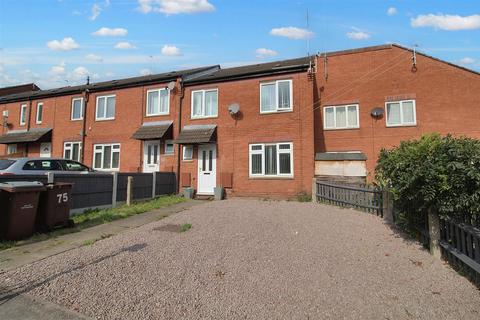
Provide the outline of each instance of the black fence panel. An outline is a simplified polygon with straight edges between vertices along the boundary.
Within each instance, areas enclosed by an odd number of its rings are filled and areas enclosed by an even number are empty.
[[[155,195],[159,195],[174,194],[176,191],[176,177],[175,173],[171,172],[157,172],[156,175],[156,182]]]
[[[113,174],[90,174],[86,175],[72,174],[56,174],[54,180],[56,182],[62,182],[73,183],[72,194],[72,209],[88,208],[100,206],[107,206],[112,204],[113,190]]]
[[[47,175],[6,175],[4,176],[0,176],[0,183],[14,181],[38,181],[43,183],[47,183]]]

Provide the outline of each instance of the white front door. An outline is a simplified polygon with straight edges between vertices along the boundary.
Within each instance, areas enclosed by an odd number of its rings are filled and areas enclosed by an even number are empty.
[[[216,187],[216,144],[208,144],[204,145],[198,145],[198,185],[197,194],[201,194],[210,195],[214,194],[214,187]]]
[[[143,160],[144,165],[143,172],[154,172],[159,171],[160,159],[160,141],[145,141],[144,144],[144,162]]]
[[[47,143],[41,143],[40,146],[40,157],[51,157],[51,143],[49,142],[45,142]]]

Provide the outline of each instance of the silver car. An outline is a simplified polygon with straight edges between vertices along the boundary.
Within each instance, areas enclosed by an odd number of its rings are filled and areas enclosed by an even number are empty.
[[[36,175],[47,174],[48,172],[59,173],[72,174],[76,173],[81,174],[87,174],[94,171],[92,169],[76,161],[59,158],[8,158],[6,159],[0,159],[0,175]]]

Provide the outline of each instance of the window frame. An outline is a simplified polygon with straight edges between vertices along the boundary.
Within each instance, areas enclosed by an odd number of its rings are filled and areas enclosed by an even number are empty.
[[[248,148],[249,152],[249,178],[294,178],[294,157],[293,142],[279,142],[277,143],[250,143]],[[276,155],[277,169],[277,173],[273,175],[269,174],[265,174],[265,154],[266,146],[276,146]],[[280,173],[280,154],[290,154],[290,173]],[[252,171],[252,154],[262,154],[261,162],[262,168],[261,173],[253,174]],[[280,149],[280,145],[289,145],[290,147],[288,150]],[[252,150],[252,146],[262,146],[261,150]]]
[[[193,157],[194,153],[193,145],[184,145],[182,149],[182,161],[193,161]],[[191,156],[192,157],[186,158],[185,155],[185,151],[187,148],[191,148],[192,149]]]
[[[65,141],[63,147],[63,159],[75,161],[80,162],[81,155],[82,149],[82,142],[80,141]],[[70,145],[68,148],[70,151],[71,157],[73,154],[73,146],[74,144],[78,144],[79,146],[79,151],[78,155],[79,157],[80,158],[76,159],[71,158],[73,157],[67,158],[65,154],[67,150],[67,144],[71,144]]]
[[[174,155],[175,151],[175,145],[173,141],[174,140],[165,140],[164,145],[164,155]],[[172,146],[172,152],[167,152],[167,145],[168,145],[171,144]]]
[[[110,94],[112,95],[107,95],[97,96],[96,99],[95,119],[95,121],[104,121],[115,120],[116,106],[116,95],[114,94]],[[107,99],[109,98],[115,98],[114,111],[114,113],[113,117],[106,117],[107,111]],[[104,112],[105,117],[98,118],[98,112],[99,100],[101,99],[104,98],[105,100],[105,114]]]
[[[27,109],[28,107],[26,103],[25,104],[21,104],[20,111],[20,117],[19,122],[20,126],[22,126],[26,125],[27,117]],[[24,111],[25,109],[25,113]]]
[[[260,110],[260,114],[267,114],[276,113],[289,112],[293,111],[293,80],[291,79],[284,79],[280,80],[266,81],[260,82],[259,89],[259,97],[260,99],[259,104]],[[262,86],[271,85],[275,83],[275,110],[262,111]],[[278,96],[278,87],[280,82],[287,82],[289,83],[290,95],[290,101],[289,108],[279,108],[278,101],[279,97]]]
[[[82,97],[78,98],[72,98],[71,109],[71,116],[70,120],[73,121],[79,121],[83,120],[84,116],[84,98]],[[80,117],[78,118],[74,118],[74,105],[75,101],[77,101],[80,100]]]
[[[92,168],[98,171],[108,171],[115,172],[120,171],[121,163],[121,143],[107,143],[103,144],[95,144],[93,145]],[[101,168],[95,167],[95,156],[97,152],[96,147],[100,147],[102,148],[101,153],[101,165],[103,166],[104,159],[105,153],[105,147],[111,146],[111,159],[110,164],[112,165],[113,159],[113,153],[114,149],[113,147],[118,145],[118,149],[114,150],[118,150],[119,156],[118,164],[118,168],[112,168],[112,166],[110,168],[104,169],[106,168]]]
[[[219,92],[218,88],[213,88],[211,89],[206,89],[192,90],[191,93],[191,104],[190,102],[191,108],[191,119],[199,119],[214,118],[218,117],[218,113],[219,107],[218,108],[219,102]],[[216,92],[217,96],[217,107],[216,114],[214,115],[209,115],[207,116],[205,115],[206,95],[207,92]],[[194,115],[194,94],[199,92],[203,93],[202,94],[202,104],[201,106],[202,114],[203,115],[199,116]]]
[[[43,121],[43,117],[44,103],[42,102],[38,102],[36,108],[36,124],[41,124]],[[41,111],[39,114],[39,109],[41,109]],[[39,115],[41,115],[40,120],[39,119]]]
[[[323,129],[326,130],[341,130],[358,129],[360,128],[359,105],[358,103],[354,104],[334,105],[323,106]],[[341,108],[344,107],[345,109],[346,122],[346,126],[342,127],[337,127],[336,123],[337,117],[336,118],[337,108]],[[354,126],[350,126],[348,123],[348,108],[352,106],[356,106],[356,116],[357,124]],[[334,108],[334,127],[327,127],[326,110],[330,108]]]
[[[170,107],[170,90],[167,88],[160,88],[156,89],[151,89],[147,90],[146,95],[146,107],[145,111],[146,113],[146,117],[158,116],[165,115],[169,115]],[[160,92],[162,91],[167,91],[167,111],[165,112],[153,113],[149,113],[148,108],[149,99],[148,98],[149,93],[154,92],[158,92],[159,97],[158,101],[160,105]],[[159,104],[159,108],[160,110],[160,106]]]
[[[7,149],[6,151],[7,155],[16,154],[18,150],[18,145],[16,144],[7,144]],[[14,150],[14,152],[10,152],[12,151],[13,148]]]
[[[389,101],[385,102],[385,119],[386,127],[402,127],[417,126],[416,107],[416,100],[414,99],[405,99],[407,100]],[[388,104],[394,104],[397,103],[400,105],[400,124],[389,124],[388,121]],[[413,120],[415,120],[411,123],[404,123],[403,104],[406,102],[412,102],[413,108]]]

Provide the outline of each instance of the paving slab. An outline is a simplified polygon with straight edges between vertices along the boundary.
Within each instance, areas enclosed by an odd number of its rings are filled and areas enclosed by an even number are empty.
[[[85,245],[85,242],[92,241],[117,234],[161,219],[172,214],[185,210],[193,206],[204,203],[205,201],[193,200],[181,203],[158,209],[150,212],[144,213],[85,229],[78,232],[67,234],[42,241],[17,246],[6,250],[0,251],[0,274],[10,270],[53,256]]]

